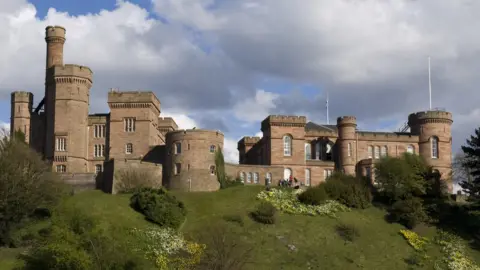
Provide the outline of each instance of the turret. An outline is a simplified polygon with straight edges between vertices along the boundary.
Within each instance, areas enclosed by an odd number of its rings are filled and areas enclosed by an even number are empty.
[[[11,111],[10,132],[13,137],[15,131],[21,130],[25,135],[26,142],[29,143],[31,135],[30,127],[31,121],[31,116],[33,101],[33,94],[29,92],[20,91],[16,91],[11,94]]]
[[[46,29],[45,40],[47,44],[46,67],[47,69],[53,66],[58,65],[63,65],[63,50],[65,41],[66,29],[60,26],[47,26]]]
[[[355,156],[355,137],[357,124],[356,123],[356,118],[353,116],[345,116],[337,118],[338,137],[337,141],[338,145],[339,160],[339,168],[344,170],[345,174],[355,174],[356,159]]]
[[[437,110],[435,111],[428,111],[413,113],[409,115],[408,124],[413,135],[419,135],[419,154],[426,160],[428,164],[441,173],[443,179],[448,181],[449,189],[452,189],[452,184],[449,178],[452,170],[452,145],[451,126],[453,122],[451,112]]]

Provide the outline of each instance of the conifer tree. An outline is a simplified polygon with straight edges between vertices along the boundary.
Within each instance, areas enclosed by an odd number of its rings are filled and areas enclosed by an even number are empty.
[[[465,192],[469,195],[470,200],[478,201],[480,198],[480,128],[475,129],[475,134],[470,136],[470,139],[466,139],[466,145],[461,147],[463,152],[464,152],[465,158],[462,163],[462,164],[471,176],[471,179],[466,180],[461,182],[460,185]]]

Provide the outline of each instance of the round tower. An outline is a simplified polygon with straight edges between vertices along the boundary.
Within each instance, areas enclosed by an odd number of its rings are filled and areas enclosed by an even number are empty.
[[[166,134],[166,148],[167,156],[166,165],[164,168],[164,185],[170,189],[186,191],[214,191],[220,188],[215,169],[215,156],[219,148],[223,150],[224,134],[218,131],[198,129],[191,129],[189,130],[183,130],[171,131]]]
[[[58,65],[63,65],[63,51],[65,40],[66,31],[64,27],[58,26],[47,26],[46,29],[45,40],[47,44],[46,65],[47,70],[53,66]]]
[[[437,111],[428,111],[413,113],[409,115],[408,124],[410,126],[412,135],[416,135],[419,136],[419,154],[425,159],[428,164],[441,173],[443,179],[448,181],[449,190],[452,190],[452,183],[450,177],[452,166],[452,145],[451,126],[453,122],[451,113],[449,112],[436,110]]]
[[[15,134],[15,131],[22,131],[25,135],[25,139],[28,144],[30,140],[30,134],[31,114],[33,102],[33,94],[29,92],[20,91],[16,91],[11,94],[11,113],[10,132],[12,136]]]
[[[357,124],[356,123],[356,118],[353,116],[345,116],[337,118],[338,137],[337,142],[338,151],[339,155],[338,163],[339,161],[339,169],[343,169],[346,174],[355,174],[356,159],[355,158],[355,137]]]

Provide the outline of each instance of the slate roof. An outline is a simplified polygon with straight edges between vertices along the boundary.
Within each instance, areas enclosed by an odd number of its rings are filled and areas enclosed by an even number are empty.
[[[314,130],[332,132],[330,131],[337,132],[338,132],[337,127],[336,125],[318,124],[317,124],[313,122],[307,122],[305,126],[305,130]]]

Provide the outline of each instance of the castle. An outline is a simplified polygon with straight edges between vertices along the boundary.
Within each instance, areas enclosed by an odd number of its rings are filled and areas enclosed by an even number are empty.
[[[11,96],[11,131],[21,130],[25,133],[27,143],[53,165],[52,169],[62,175],[67,182],[93,184],[109,192],[115,192],[115,175],[118,170],[124,168],[139,168],[154,172],[162,184],[168,188],[192,191],[210,191],[219,189],[215,167],[215,152],[223,148],[224,136],[220,131],[199,129],[179,130],[173,118],[161,117],[161,103],[153,92],[125,91],[111,90],[108,94],[109,114],[89,114],[89,93],[93,83],[93,73],[89,67],[63,63],[63,49],[66,39],[66,29],[60,26],[47,26],[45,39],[47,44],[45,88],[45,95],[34,109],[33,93],[21,91],[13,92]],[[355,116],[338,117],[336,125],[321,125],[310,122],[303,116],[286,116],[270,115],[261,123],[262,137],[244,137],[238,142],[239,164],[225,164],[226,175],[241,178],[247,184],[264,184],[268,182],[274,184],[293,175],[307,185],[315,185],[326,179],[335,170],[372,177],[375,161],[384,156],[397,156],[405,152],[421,155],[445,177],[451,173],[451,132],[452,116],[449,112],[437,110],[410,114],[408,120],[409,132],[374,132],[357,130]]]

